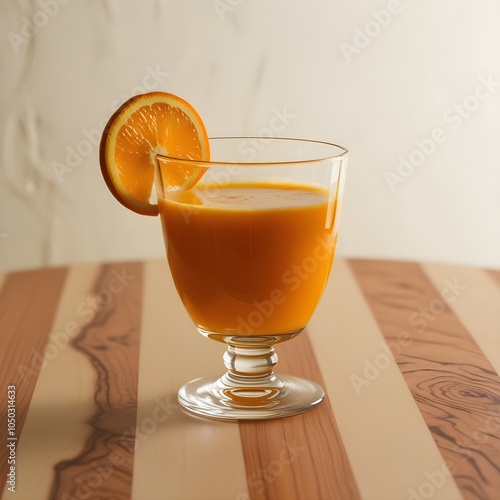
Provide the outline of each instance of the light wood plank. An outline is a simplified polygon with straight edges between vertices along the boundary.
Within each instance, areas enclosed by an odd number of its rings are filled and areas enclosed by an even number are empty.
[[[137,422],[137,433],[133,489],[133,500],[150,500],[170,498],[178,500],[188,499],[243,500],[247,497],[245,469],[237,425],[198,419],[184,413],[177,402],[177,390],[183,383],[198,377],[222,374],[224,368],[222,362],[223,346],[198,334],[183,308],[172,281],[165,261],[151,262],[146,265],[144,307],[140,361],[139,396]]]
[[[347,263],[340,259],[335,262],[330,280],[320,304],[310,324],[310,338],[323,375],[334,413],[363,499],[368,500],[397,500],[410,498],[411,493],[429,480],[426,475],[439,473],[443,468],[444,462],[419,411],[385,340]],[[460,499],[461,495],[452,477],[448,475],[443,478],[443,484],[433,492],[432,499],[451,500]],[[397,327],[399,331],[404,330],[405,324],[401,322]]]

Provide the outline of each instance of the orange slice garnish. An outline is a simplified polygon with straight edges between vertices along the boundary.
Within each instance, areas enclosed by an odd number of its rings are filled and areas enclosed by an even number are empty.
[[[195,109],[183,99],[165,92],[152,92],[131,97],[112,115],[103,132],[100,145],[100,162],[102,174],[109,189],[120,203],[137,213],[147,215],[158,215],[158,204],[151,201],[155,173],[155,154],[162,154],[177,158],[197,160],[209,160],[209,144],[204,124]],[[187,189],[195,185],[205,171],[202,167],[179,163],[174,176],[169,180],[176,188]]]

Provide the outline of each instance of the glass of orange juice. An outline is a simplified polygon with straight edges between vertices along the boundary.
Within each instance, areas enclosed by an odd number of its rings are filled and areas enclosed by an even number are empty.
[[[292,339],[303,331],[317,306],[328,279],[334,256],[338,229],[338,221],[348,155],[346,148],[326,142],[297,139],[253,137],[210,138],[211,161],[187,160],[156,154],[156,187],[168,262],[177,291],[190,317],[203,336],[227,344],[223,359],[227,372],[220,377],[198,379],[187,383],[179,390],[178,397],[183,407],[196,414],[228,420],[273,418],[293,415],[310,409],[322,401],[324,392],[321,386],[301,378],[273,373],[278,358],[273,345]],[[180,166],[199,170],[201,179],[191,189],[173,188],[168,180]]]

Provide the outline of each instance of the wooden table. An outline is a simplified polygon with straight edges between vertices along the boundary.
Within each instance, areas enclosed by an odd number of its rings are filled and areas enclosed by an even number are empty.
[[[0,371],[1,429],[0,468],[3,479],[10,471],[9,459],[15,459],[13,481],[15,495],[4,486],[2,499],[129,499],[142,500],[165,499],[278,499],[289,500],[340,499],[395,500],[408,499],[500,499],[500,271],[415,263],[338,259],[323,299],[306,333],[279,347],[278,372],[302,375],[323,384],[328,398],[314,410],[298,416],[266,422],[224,423],[194,418],[180,410],[175,393],[182,383],[200,376],[222,373],[223,346],[197,335],[176,294],[165,261],[156,261],[79,266],[10,273],[0,277]]]

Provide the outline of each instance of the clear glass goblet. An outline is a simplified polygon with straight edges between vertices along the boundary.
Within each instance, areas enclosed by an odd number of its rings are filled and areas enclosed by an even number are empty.
[[[184,306],[200,333],[206,337],[227,344],[223,359],[227,372],[220,377],[200,378],[187,383],[178,392],[179,404],[195,414],[226,420],[277,418],[301,413],[320,403],[324,397],[324,390],[315,383],[295,376],[274,374],[274,369],[278,359],[273,345],[292,339],[304,330],[318,303],[328,279],[336,246],[339,214],[347,162],[347,149],[334,144],[301,139],[250,137],[210,138],[211,159],[207,162],[156,155],[156,187],[168,262],[175,285]],[[201,178],[189,189],[169,187],[179,167],[195,172]]]

